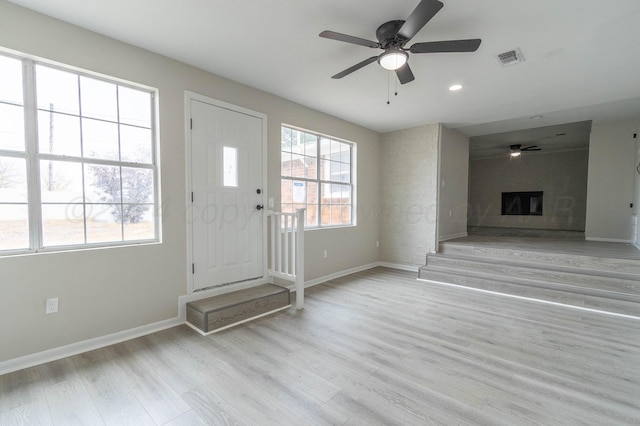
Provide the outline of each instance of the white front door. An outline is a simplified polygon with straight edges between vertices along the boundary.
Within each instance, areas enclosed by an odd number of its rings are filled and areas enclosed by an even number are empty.
[[[193,289],[196,290],[259,278],[263,277],[263,141],[264,133],[263,128],[265,117],[258,117],[226,107],[190,99],[191,125],[191,146],[192,228]]]

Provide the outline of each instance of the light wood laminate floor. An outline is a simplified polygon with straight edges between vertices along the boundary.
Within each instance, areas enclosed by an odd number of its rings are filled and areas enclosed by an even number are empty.
[[[225,424],[271,425],[460,425],[623,425],[640,424],[640,321],[415,281],[415,274],[378,268],[345,277],[307,290],[306,308],[299,313],[292,309],[204,338],[184,325],[130,341],[0,377],[0,423],[4,425],[23,424],[202,425]]]

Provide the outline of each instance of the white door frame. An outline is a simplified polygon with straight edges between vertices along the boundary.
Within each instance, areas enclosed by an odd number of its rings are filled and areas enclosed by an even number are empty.
[[[185,210],[187,253],[186,260],[187,294],[194,294],[193,263],[193,245],[192,236],[193,228],[192,191],[192,172],[191,161],[192,157],[190,120],[191,116],[191,101],[197,101],[251,116],[260,119],[262,124],[262,150],[263,154],[262,163],[262,183],[263,199],[268,201],[267,172],[267,114],[258,112],[222,101],[189,91],[185,91],[185,175],[186,179]],[[267,209],[263,209],[262,225],[262,261],[263,265],[262,278],[226,286],[220,289],[214,289],[210,291],[205,290],[201,293],[224,293],[234,290],[250,287],[268,282],[267,245]]]

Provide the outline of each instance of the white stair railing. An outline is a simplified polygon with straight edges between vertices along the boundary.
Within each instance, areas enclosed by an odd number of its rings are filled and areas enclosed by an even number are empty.
[[[270,276],[294,282],[296,291],[296,309],[302,309],[304,306],[304,235],[305,209],[299,209],[294,213],[269,212],[268,216],[270,235],[270,255],[268,272]]]

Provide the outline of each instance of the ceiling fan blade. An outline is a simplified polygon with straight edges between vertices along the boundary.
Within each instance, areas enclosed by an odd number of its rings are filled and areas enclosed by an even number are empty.
[[[473,52],[477,50],[481,43],[481,39],[465,39],[463,40],[457,40],[441,41],[417,43],[413,44],[409,49],[411,53],[434,53],[457,52]]]
[[[541,151],[542,149],[540,147],[536,146],[529,146],[527,147],[521,148],[521,151]]]
[[[410,82],[414,80],[415,78],[413,73],[412,72],[408,63],[407,63],[400,68],[396,70],[396,74],[401,84],[405,84]]]
[[[341,72],[331,77],[334,79],[338,79],[342,78],[351,73],[358,70],[363,67],[371,63],[376,61],[378,57],[377,56],[373,56],[349,68],[348,68]]]
[[[380,44],[376,42],[344,34],[326,30],[320,33],[319,36],[325,38],[364,46],[374,48],[380,47]]]
[[[414,37],[427,22],[433,18],[443,6],[443,3],[437,0],[422,0],[400,28],[397,34],[407,41]]]

